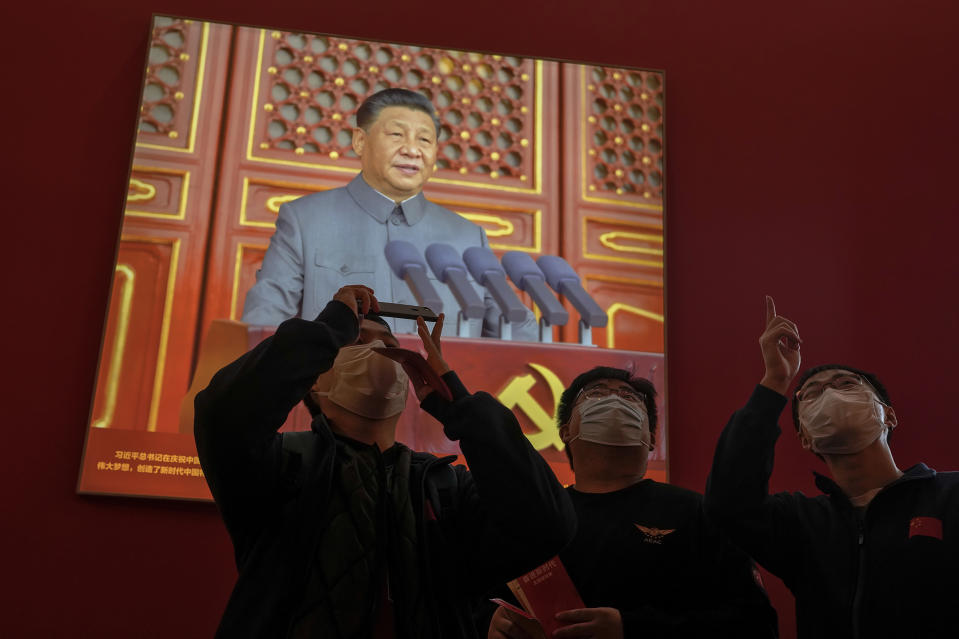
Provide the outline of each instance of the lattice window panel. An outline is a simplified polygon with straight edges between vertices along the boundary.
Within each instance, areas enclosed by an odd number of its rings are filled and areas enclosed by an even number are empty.
[[[532,145],[533,141],[535,94],[534,62],[528,59],[353,40],[319,35],[273,32],[265,55],[271,80],[265,93],[268,124],[260,133],[259,148],[331,157],[355,157],[350,146],[355,111],[365,97],[385,87],[403,87],[421,92],[434,104],[441,122],[437,169],[464,175],[527,179],[533,173]]]
[[[587,70],[586,100],[588,160],[586,178],[589,191],[594,194],[638,196],[648,200],[662,200],[663,178],[663,81],[662,73],[602,67],[592,67]]]
[[[179,135],[176,129],[178,111],[185,96],[186,66],[190,61],[188,32],[190,21],[160,17],[156,17],[150,45],[149,58],[140,116],[139,130],[143,132],[162,134],[174,139]]]

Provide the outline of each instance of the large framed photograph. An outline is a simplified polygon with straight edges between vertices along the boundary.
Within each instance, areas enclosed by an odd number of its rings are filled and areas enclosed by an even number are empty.
[[[153,23],[121,234],[78,488],[79,492],[210,500],[193,441],[192,399],[217,369],[271,333],[274,327],[244,320],[244,307],[272,239],[282,207],[303,197],[348,186],[361,170],[353,145],[357,109],[367,97],[385,88],[405,88],[422,95],[434,105],[439,121],[435,162],[423,192],[428,200],[480,227],[497,257],[509,251],[564,257],[608,319],[583,331],[576,308],[561,297],[571,319],[565,326],[549,326],[547,341],[444,336],[444,355],[471,390],[486,390],[514,411],[526,434],[564,482],[572,479],[553,416],[560,393],[578,373],[600,364],[627,368],[652,380],[659,391],[660,422],[647,476],[667,480],[668,423],[665,412],[664,296],[665,74],[660,70],[609,67],[488,52],[446,50],[406,43],[364,41],[336,35],[292,32],[157,16]],[[436,422],[420,412],[412,397],[396,437],[418,451],[458,453]],[[307,411],[297,408],[283,429],[309,429]],[[531,297],[510,284],[537,319],[541,314]],[[336,250],[352,259],[361,249],[343,241]],[[418,337],[405,334],[400,343],[417,349]],[[303,262],[319,266],[320,255],[307,255]],[[365,284],[363,269],[349,273]],[[313,291],[326,300],[332,292]],[[438,289],[446,286],[430,273]]]

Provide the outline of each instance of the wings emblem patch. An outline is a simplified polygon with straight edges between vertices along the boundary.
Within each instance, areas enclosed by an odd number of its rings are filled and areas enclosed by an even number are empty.
[[[639,531],[643,534],[645,543],[658,544],[662,544],[666,535],[673,533],[677,529],[661,529],[643,526],[639,524],[634,524]]]

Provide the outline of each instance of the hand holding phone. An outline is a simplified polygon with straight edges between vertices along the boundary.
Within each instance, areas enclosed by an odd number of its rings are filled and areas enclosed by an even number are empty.
[[[378,314],[382,317],[390,317],[414,320],[421,316],[425,321],[434,322],[438,320],[437,314],[428,307],[384,302],[378,302]]]
[[[418,399],[422,400],[432,392],[437,391],[446,401],[452,401],[452,395],[441,376],[450,371],[449,367],[442,356],[440,340],[445,316],[441,313],[436,319],[432,332],[427,328],[423,317],[417,317],[417,324],[418,332],[427,355],[426,359],[414,351],[400,348],[374,348],[373,350],[389,357],[401,363],[414,385],[414,389]]]
[[[365,314],[371,311],[377,312],[379,308],[379,303],[374,294],[373,290],[366,286],[362,285],[347,285],[340,288],[334,295],[332,299],[337,300],[347,305],[360,318]]]

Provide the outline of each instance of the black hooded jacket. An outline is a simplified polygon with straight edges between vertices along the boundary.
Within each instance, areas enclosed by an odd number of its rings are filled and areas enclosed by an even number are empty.
[[[292,408],[305,396],[319,374],[330,368],[339,348],[354,341],[359,331],[356,317],[346,305],[332,300],[316,320],[291,319],[282,323],[273,335],[218,372],[196,399],[195,435],[202,468],[233,542],[239,575],[217,633],[222,637],[288,637],[306,590],[331,495],[338,472],[337,439],[322,416],[314,420],[311,432],[277,433]],[[569,498],[542,457],[529,444],[513,414],[487,393],[469,394],[452,371],[444,376],[455,398],[449,403],[432,393],[421,405],[441,422],[449,439],[458,441],[470,470],[425,453],[412,453],[408,487],[416,523],[416,558],[432,627],[422,629],[422,636],[475,637],[471,605],[490,587],[528,571],[559,552],[575,533],[575,517]],[[451,502],[437,516],[435,502]],[[356,598],[375,598],[374,593],[356,592]],[[337,636],[321,630],[317,636]],[[441,492],[455,493],[444,500]]]

